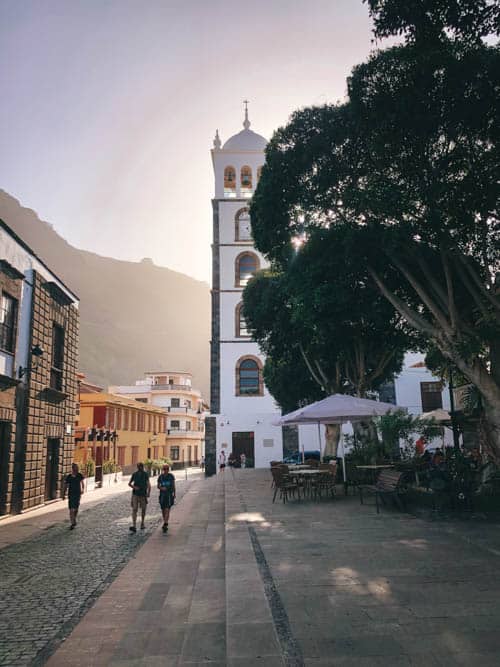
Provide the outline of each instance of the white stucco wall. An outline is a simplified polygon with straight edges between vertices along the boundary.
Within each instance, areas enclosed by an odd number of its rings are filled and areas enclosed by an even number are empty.
[[[268,467],[271,460],[281,460],[283,455],[281,427],[274,426],[272,422],[278,419],[276,413],[252,412],[247,414],[237,413],[226,413],[217,416],[217,462],[221,451],[225,452],[227,458],[232,450],[232,432],[254,432],[255,468]]]

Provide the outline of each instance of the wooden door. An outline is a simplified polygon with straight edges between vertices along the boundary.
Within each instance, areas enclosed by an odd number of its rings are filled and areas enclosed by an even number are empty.
[[[49,438],[47,441],[47,448],[45,474],[45,499],[46,501],[55,499],[57,492],[57,484],[59,461],[59,454],[60,440],[56,438]]]
[[[246,467],[254,467],[254,432],[232,432],[232,451],[238,466],[240,462],[240,456],[244,453],[246,457]]]

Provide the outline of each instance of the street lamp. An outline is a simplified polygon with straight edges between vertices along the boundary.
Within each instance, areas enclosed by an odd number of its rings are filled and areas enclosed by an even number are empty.
[[[43,348],[39,344],[35,344],[31,350],[31,355],[36,358],[36,362],[30,366],[25,367],[19,366],[18,372],[19,378],[22,378],[25,374],[38,368],[41,363],[41,358],[44,352]]]

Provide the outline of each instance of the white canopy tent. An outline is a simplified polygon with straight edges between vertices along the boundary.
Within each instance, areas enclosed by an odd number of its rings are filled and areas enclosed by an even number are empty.
[[[319,424],[342,424],[346,422],[357,422],[383,415],[400,408],[393,404],[341,394],[334,394],[326,398],[290,413],[283,415],[276,425],[284,425]],[[344,479],[346,481],[345,458],[344,444],[341,431],[340,443],[342,448],[342,459]]]

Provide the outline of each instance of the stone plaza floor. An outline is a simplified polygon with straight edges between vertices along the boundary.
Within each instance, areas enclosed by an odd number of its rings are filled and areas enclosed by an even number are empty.
[[[147,665],[345,665],[354,666],[445,665],[487,666],[500,664],[500,525],[479,520],[427,520],[386,508],[378,516],[373,505],[360,505],[358,497],[339,494],[333,501],[272,503],[270,471],[230,470],[211,479],[194,478],[184,485],[184,495],[172,512],[169,534],[164,535],[158,525],[136,550],[127,551],[130,540],[121,528],[118,538],[99,531],[97,545],[116,540],[114,551],[122,569],[103,591],[70,633],[71,612],[75,604],[62,562],[54,549],[44,554],[29,552],[25,578],[2,587],[2,606],[10,589],[14,600],[7,599],[9,613],[17,614],[17,622],[7,625],[10,633],[27,623],[29,629],[42,614],[51,631],[50,610],[31,594],[39,586],[48,591],[51,585],[68,593],[58,616],[69,619],[48,648],[60,645],[46,663],[50,667],[133,667]],[[80,599],[89,592],[86,576],[74,564],[76,550],[67,549],[66,564],[72,568]],[[103,551],[84,542],[80,546],[99,577]],[[0,665],[44,664],[48,649],[30,662],[4,662]],[[41,557],[48,583],[33,574]]]

